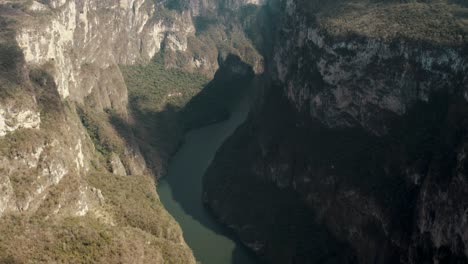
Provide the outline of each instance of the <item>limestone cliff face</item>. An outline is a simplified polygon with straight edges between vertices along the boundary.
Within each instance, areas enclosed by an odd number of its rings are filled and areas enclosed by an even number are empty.
[[[58,93],[59,97],[54,99],[92,107],[98,111],[110,109],[127,116],[127,89],[118,65],[123,64],[146,63],[160,50],[163,43],[169,50],[182,51],[187,50],[187,35],[194,34],[194,28],[188,13],[171,19],[157,16],[158,8],[153,1],[49,1],[45,3],[35,1],[20,10],[15,31],[17,43],[23,54],[25,67],[41,73],[32,77],[35,86],[47,87],[49,93]],[[44,175],[44,179],[29,181],[32,189],[21,204],[15,206],[15,198],[3,206],[10,208],[16,208],[21,211],[26,210],[31,202],[40,202],[39,198],[48,187],[58,184],[64,175],[86,173],[91,160],[95,160],[95,151],[79,119],[74,111],[64,111],[61,105],[59,110],[65,117],[55,120],[49,120],[47,125],[41,127],[41,108],[51,107],[46,105],[38,105],[39,95],[33,90],[24,95],[27,100],[22,100],[17,96],[5,100],[0,111],[2,118],[0,124],[2,137],[19,129],[36,129],[39,135],[34,141],[42,141],[31,149],[15,150],[20,153],[5,160],[4,165],[11,175],[23,170]],[[121,164],[120,159],[127,159],[125,174],[145,174],[145,163],[136,146],[126,146],[125,157],[114,157],[110,165]],[[33,154],[36,161],[31,161],[35,166],[28,165],[24,168],[15,168],[13,160]],[[44,138],[47,133],[57,136],[52,140]],[[13,12],[11,7],[5,6],[6,13]],[[42,149],[48,149],[57,155],[50,155]],[[23,86],[32,86],[24,81]],[[123,173],[121,167],[119,174]]]
[[[65,178],[74,178],[86,173],[89,169],[94,150],[84,129],[74,111],[63,106],[59,98],[52,79],[46,77],[37,81],[43,82],[44,86],[25,80],[19,83],[19,90],[15,91],[13,95],[3,96],[1,100],[0,120],[2,132],[0,138],[2,149],[0,162],[3,173],[1,183],[2,191],[0,206],[0,215],[19,212],[35,212],[50,193],[51,188],[58,185]],[[83,196],[71,194],[69,197],[72,209],[68,213],[79,215],[87,212],[89,208],[84,208],[87,198]],[[2,88],[8,90],[10,84],[2,82]],[[79,189],[87,187],[78,185]],[[60,211],[60,206],[55,210]],[[45,85],[48,81],[49,85]]]
[[[444,43],[431,43],[430,37],[409,35],[411,30],[425,30],[424,25],[419,25],[418,16],[423,18],[429,7],[416,5],[418,12],[413,18],[417,21],[396,21],[401,24],[408,22],[407,28],[381,29],[379,23],[385,23],[387,19],[373,16],[371,7],[368,16],[375,22],[362,29],[358,16],[362,13],[340,14],[347,20],[341,21],[335,17],[327,17],[314,23],[310,21],[302,6],[292,1],[286,5],[285,12],[289,14],[281,30],[281,35],[286,37],[281,39],[282,46],[277,46],[274,62],[275,73],[289,99],[299,111],[309,111],[312,117],[320,120],[329,127],[347,127],[359,125],[377,134],[387,133],[385,124],[377,124],[385,113],[402,116],[417,102],[427,102],[431,94],[437,91],[457,92],[464,96],[467,92],[467,81],[464,75],[467,71],[466,50],[467,33],[460,33],[455,29],[440,28],[431,34],[440,35]],[[382,8],[381,12],[400,12],[402,11]],[[450,38],[450,32],[438,33],[443,30],[454,31],[454,39]],[[379,36],[378,30],[385,31],[385,36]],[[402,10],[405,6],[411,13],[412,5],[402,6]],[[355,28],[346,24],[356,23]],[[447,12],[450,16],[450,11],[441,10],[440,13]]]
[[[268,2],[264,0],[223,0],[219,1],[211,0],[189,0],[188,5],[189,9],[195,17],[196,16],[205,15],[214,12],[219,12],[220,10],[237,11],[241,8],[250,5],[260,6],[264,5]]]
[[[235,10],[241,8],[242,6],[249,5],[262,5],[266,4],[267,1],[265,0],[240,0],[242,1],[236,0],[226,0],[224,4],[229,8]]]
[[[102,108],[125,109],[127,100],[125,84],[117,66],[119,64],[147,63],[160,49],[163,43],[170,49],[176,51],[185,51],[187,47],[187,35],[195,33],[189,14],[183,14],[173,19],[156,16],[158,10],[153,1],[136,0],[134,1],[52,1],[47,5],[36,3],[30,8],[36,18],[26,22],[17,35],[17,41],[24,53],[26,63],[37,65],[43,65],[47,64],[54,79],[59,93],[63,99],[70,97],[74,101],[83,102],[84,98],[91,95],[97,98]]]
[[[127,92],[124,81],[118,67],[117,63],[132,63],[148,61],[158,50],[166,31],[174,25],[165,26],[160,23],[147,23],[154,14],[154,7],[145,5],[144,1],[136,2],[103,3],[95,1],[51,1],[46,4],[33,1],[31,5],[22,10],[15,29],[17,42],[24,56],[23,67],[28,68],[30,80],[23,79],[21,85],[29,88],[4,99],[2,105],[2,140],[6,142],[11,141],[17,133],[25,133],[32,138],[10,145],[11,149],[3,158],[3,165],[9,176],[29,186],[15,191],[23,194],[11,197],[12,192],[3,197],[2,212],[35,210],[47,195],[48,188],[57,185],[67,175],[79,175],[87,173],[91,161],[96,159],[95,150],[76,112],[62,105],[61,101],[66,101],[70,104],[90,104],[97,109],[109,108],[125,114],[127,110]],[[142,174],[145,169],[144,161],[137,149],[129,148],[128,155],[127,173]],[[12,190],[10,180],[5,180],[4,184],[7,190]],[[87,209],[83,210],[77,207],[77,214],[85,214]],[[6,12],[14,10],[5,5]],[[26,180],[35,174],[39,177]],[[77,201],[79,205],[87,202]]]
[[[299,112],[308,114],[326,128],[334,130],[352,128],[357,128],[370,136],[379,139],[400,135],[399,129],[411,130],[426,129],[431,126],[428,122],[436,122],[442,131],[417,134],[422,137],[432,134],[436,142],[429,142],[431,157],[412,157],[408,154],[396,163],[391,155],[414,151],[426,155],[422,149],[428,145],[409,142],[418,138],[394,140],[403,150],[395,151],[382,149],[389,157],[377,158],[385,172],[359,172],[362,178],[367,173],[375,177],[397,177],[393,181],[401,181],[400,192],[411,193],[412,198],[407,197],[407,206],[412,208],[411,230],[401,231],[400,222],[393,217],[406,209],[404,205],[394,205],[391,200],[379,201],[378,195],[355,190],[356,187],[339,187],[334,198],[342,202],[332,202],[330,206],[347,207],[349,203],[359,212],[347,223],[339,227],[332,225],[328,226],[338,238],[344,237],[357,251],[359,262],[369,262],[368,246],[360,247],[365,241],[367,221],[376,223],[393,246],[399,247],[404,257],[399,261],[417,263],[426,257],[436,261],[456,262],[468,256],[468,246],[466,211],[468,182],[466,176],[464,150],[466,143],[466,125],[450,123],[466,119],[468,79],[466,75],[468,71],[467,50],[468,30],[456,27],[436,29],[430,36],[413,34],[412,30],[425,30],[418,20],[434,15],[440,24],[448,23],[443,19],[456,11],[442,8],[437,15],[429,12],[430,5],[405,5],[394,9],[381,7],[383,12],[394,12],[397,18],[401,8],[414,15],[411,19],[395,22],[400,24],[408,22],[405,27],[379,29],[379,23],[391,20],[373,15],[373,7],[366,13],[374,22],[363,29],[359,23],[361,12],[343,12],[343,16],[347,19],[344,25],[338,22],[335,16],[319,19],[316,24],[306,22],[308,18],[300,4],[287,2],[285,24],[282,29],[289,37],[280,41],[286,45],[276,48],[275,67],[276,75],[290,104]],[[315,191],[303,191],[308,203],[323,217],[331,221],[335,218],[350,216],[349,212],[327,216],[326,210],[334,210],[322,203],[328,199],[314,197]],[[350,171],[338,173],[328,172],[323,174],[320,182],[331,181],[335,186],[355,172]],[[319,172],[309,168],[305,174],[296,178],[292,183],[298,189],[318,184],[316,182],[306,183],[311,175]],[[422,119],[434,112],[443,111],[437,121],[430,120],[425,123],[408,123],[407,119],[417,114]],[[397,232],[410,233],[406,239],[394,237]],[[336,167],[335,160],[330,158],[330,166]],[[427,110],[431,107],[441,107],[437,110]],[[442,151],[447,156],[439,159]],[[394,161],[399,168],[392,168]],[[390,147],[392,143],[382,143]],[[279,177],[278,182],[286,182]],[[434,39],[434,35],[443,39]],[[386,189],[384,184],[379,188]]]
[[[73,248],[77,238],[68,237],[70,228],[86,236],[93,233],[108,232],[98,256],[91,256],[94,245],[88,245],[90,252],[81,254],[97,262],[105,262],[112,258],[112,251],[124,252],[135,240],[142,245],[141,249],[154,252],[150,254],[140,252],[138,263],[168,262],[181,263],[194,263],[195,259],[183,239],[181,230],[161,206],[151,180],[145,180],[150,173],[138,148],[130,139],[120,138],[102,110],[113,111],[127,119],[127,89],[118,64],[146,63],[160,50],[163,43],[167,49],[181,51],[187,49],[187,35],[195,33],[188,13],[171,19],[157,16],[157,8],[153,1],[37,1],[8,3],[0,3],[0,19],[2,26],[0,41],[1,64],[0,71],[0,84],[2,92],[0,100],[0,168],[2,172],[0,179],[0,215],[2,239],[0,250],[0,262],[9,261],[63,262],[76,261],[73,256],[51,251],[47,255],[38,241],[28,246],[22,237],[29,237],[35,242],[34,236],[49,236],[50,247],[62,242]],[[125,201],[120,201],[112,193],[130,191],[127,197],[139,204],[149,201],[154,203],[141,212],[134,212],[126,216]],[[104,158],[95,139],[96,128],[112,138],[112,145],[118,146],[119,151],[114,150]],[[114,261],[124,261],[132,254],[124,253]],[[142,221],[147,213],[153,214],[149,224]],[[103,180],[112,171],[118,178]],[[134,180],[119,179],[131,174]],[[111,242],[118,237],[122,237],[122,243]],[[50,229],[44,229],[44,221],[48,221]],[[19,245],[25,246],[24,250],[18,250]],[[118,179],[129,182],[120,184]],[[126,238],[134,237],[131,243]],[[140,218],[136,222],[131,217]],[[151,230],[148,226],[158,227]]]
[[[218,3],[214,2],[172,9],[168,7],[168,1],[138,0],[101,1],[87,0],[5,1],[0,2],[0,170],[2,174],[0,178],[0,262],[33,260],[37,262],[75,262],[77,256],[83,256],[91,262],[195,263],[195,259],[183,239],[181,229],[162,207],[149,176],[159,176],[160,171],[154,171],[147,165],[139,147],[140,143],[131,130],[119,131],[112,121],[133,122],[132,114],[128,109],[128,92],[119,65],[147,64],[158,54],[162,57],[166,68],[177,68],[213,77],[220,60],[230,52],[247,58],[249,53],[255,53],[253,63],[260,57],[249,41],[245,40],[240,23],[234,22],[235,29],[226,33],[224,20],[216,20],[208,30],[195,27],[196,16],[211,13],[217,18],[222,16]],[[227,10],[235,10],[248,2],[233,1]],[[157,155],[159,167],[167,162],[158,156],[168,157],[170,153]],[[46,244],[36,241],[38,237],[50,237]],[[32,242],[25,241],[24,237],[30,237]],[[82,246],[88,238],[91,243]]]
[[[127,89],[118,65],[123,64],[148,63],[162,48],[168,54],[173,53],[189,60],[182,68],[189,70],[196,70],[209,75],[218,68],[217,55],[205,58],[203,54],[197,54],[195,58],[189,48],[188,40],[195,41],[195,29],[190,9],[180,12],[170,12],[164,9],[163,2],[143,0],[102,1],[84,0],[65,1],[55,0],[51,1],[34,1],[23,5],[21,9],[16,9],[7,3],[2,8],[7,17],[14,13],[17,20],[15,31],[15,39],[23,55],[24,60],[21,65],[32,70],[24,70],[33,81],[23,80],[25,86],[47,87],[49,93],[58,93],[59,97],[54,99],[75,104],[89,106],[97,110],[111,109],[123,115],[127,115]],[[34,91],[24,91],[22,101],[19,96],[5,99],[0,108],[0,136],[4,137],[18,130],[34,131],[40,134],[44,131],[56,130],[61,135],[50,142],[46,139],[31,149],[26,149],[20,156],[32,155],[34,160],[25,163],[37,164],[33,166],[26,165],[25,170],[42,170],[42,163],[56,164],[49,169],[53,175],[45,185],[38,183],[36,189],[27,200],[37,201],[40,194],[50,185],[59,183],[64,174],[86,172],[93,157],[93,147],[74,112],[60,106],[65,122],[54,124],[50,121],[44,126],[41,122],[44,114],[40,110],[48,105],[41,105],[40,96]],[[121,159],[125,158],[113,155],[110,165],[120,173],[139,174],[144,173],[145,165],[137,147],[128,145],[125,154],[128,163],[122,165]],[[62,153],[62,157],[51,156],[47,158],[43,149],[53,148],[55,153]],[[4,161],[4,167],[20,157],[14,156]],[[10,203],[4,202],[2,212],[11,207]],[[28,207],[29,201],[17,208],[24,210]],[[238,2],[236,8],[246,3]],[[10,174],[14,174],[13,170],[11,165]]]
[[[236,230],[248,246],[273,263],[458,263],[466,263],[468,254],[467,217],[467,173],[465,165],[468,78],[467,44],[468,34],[456,14],[465,8],[441,4],[374,4],[337,2],[326,6],[300,1],[280,1],[278,33],[268,74],[273,79],[265,85],[264,92],[249,119],[223,147],[206,175],[205,184],[205,198],[208,205],[221,220]],[[429,20],[440,25],[434,29]]]

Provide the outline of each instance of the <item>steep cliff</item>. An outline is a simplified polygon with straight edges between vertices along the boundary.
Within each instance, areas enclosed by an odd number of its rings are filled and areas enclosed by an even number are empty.
[[[196,28],[195,10],[179,5],[169,6],[169,1],[131,0],[111,1],[73,0],[14,1],[0,1],[0,172],[0,262],[56,262],[195,263],[195,259],[183,239],[181,230],[173,219],[163,208],[155,191],[154,177],[160,176],[168,159],[180,141],[184,127],[177,114],[167,114],[167,108],[176,112],[201,89],[207,79],[213,76],[227,54],[233,53],[262,69],[261,57],[244,35],[242,25],[233,20],[230,30],[224,30],[229,26],[222,21],[211,22],[202,30]],[[181,78],[178,83],[154,83],[137,91],[132,74],[146,78],[134,69]],[[150,139],[154,126],[166,138],[174,134],[170,141]],[[148,128],[147,124],[155,120],[147,116],[164,116],[153,126]],[[222,16],[216,3],[213,17],[217,19]],[[150,97],[150,93],[164,94],[158,97]],[[196,83],[186,84],[196,78]],[[126,85],[133,85],[129,91]],[[230,8],[222,12],[230,13]]]
[[[133,14],[127,6],[113,6],[109,3],[85,1],[51,1],[46,3],[17,1],[12,3],[2,3],[1,10],[2,33],[1,116],[1,190],[0,195],[1,231],[0,261],[10,263],[37,262],[100,262],[117,261],[147,263],[160,262],[195,263],[194,257],[182,238],[182,232],[175,222],[161,206],[138,146],[119,136],[108,120],[103,109],[111,109],[120,115],[127,116],[127,90],[117,63],[132,63],[149,58],[159,44],[151,39],[142,50],[129,41],[136,30],[150,14]],[[141,44],[146,36],[135,34],[135,43]],[[108,29],[113,17],[123,24],[111,23],[116,28]],[[125,27],[124,19],[135,23]],[[99,132],[99,141],[95,140],[94,130]],[[115,194],[125,194],[125,200]]]
[[[467,129],[468,45],[467,9],[461,5],[443,2],[425,3],[368,3],[364,1],[334,1],[327,3],[294,0],[279,2],[277,33],[269,64],[264,90],[248,120],[222,147],[205,177],[205,202],[218,218],[237,232],[245,243],[260,255],[272,263],[466,263],[468,259],[467,213],[468,199],[468,183],[465,154]]]

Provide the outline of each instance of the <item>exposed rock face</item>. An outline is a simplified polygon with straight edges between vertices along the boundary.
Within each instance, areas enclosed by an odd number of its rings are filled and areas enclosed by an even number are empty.
[[[125,115],[127,111],[127,89],[117,64],[147,63],[163,46],[166,53],[183,53],[192,54],[187,50],[189,38],[195,38],[195,28],[193,24],[190,10],[178,13],[174,12],[166,17],[160,14],[164,8],[160,2],[140,0],[104,1],[52,1],[27,3],[23,10],[18,10],[6,3],[2,11],[8,16],[14,15],[18,24],[15,29],[16,40],[25,58],[17,67],[34,69],[29,73],[32,84],[52,95],[38,95],[36,91],[25,92],[21,97],[5,98],[0,108],[0,137],[19,130],[42,128],[41,119],[44,113],[40,113],[41,108],[51,108],[42,102],[36,102],[57,93],[60,97],[53,100],[66,100],[72,103],[85,104],[98,110],[112,109]],[[45,141],[35,146],[42,149],[55,148],[56,153],[63,152],[62,157],[50,157],[51,168],[46,170],[55,175],[49,182],[57,184],[64,175],[85,172],[94,156],[92,144],[86,137],[86,133],[75,113],[64,109],[61,103],[55,101],[59,108],[60,119],[48,120],[36,139]],[[143,173],[145,165],[143,159],[134,146],[127,146],[127,162],[123,165],[120,157],[114,155],[110,162],[113,171],[117,174],[126,174],[127,171],[133,174]],[[195,63],[185,65],[206,74],[213,74],[217,67],[217,55],[213,58],[198,56],[191,58]],[[43,168],[42,163],[46,164],[45,152],[34,154],[38,168]],[[50,141],[43,132],[52,130],[60,136]],[[19,158],[16,154],[4,162],[5,167]],[[40,185],[33,193],[40,194],[49,186]],[[22,85],[31,88],[30,80],[23,80]],[[37,200],[36,195],[26,198],[32,201]],[[26,149],[22,155],[29,155],[30,150]],[[10,165],[10,174],[17,174]],[[22,211],[29,206],[21,206]],[[65,160],[61,164],[58,160]]]
[[[225,3],[226,6],[231,9],[235,10],[241,8],[242,6],[249,5],[264,5],[266,2],[266,0],[240,0],[242,1],[236,0],[226,0]]]
[[[341,27],[351,31],[344,25],[334,23],[335,17],[319,20],[320,26],[307,21],[306,15],[296,15],[301,13],[300,7],[292,4],[287,6],[286,12],[291,14],[282,28],[281,34],[288,37],[280,40],[284,45],[278,47],[275,53],[275,74],[286,90],[287,96],[299,111],[305,110],[330,127],[349,127],[358,124],[377,134],[385,134],[385,124],[376,124],[385,112],[402,116],[417,102],[427,102],[431,94],[437,91],[451,91],[457,88],[462,96],[466,91],[466,81],[462,79],[467,70],[465,41],[460,43],[455,41],[444,47],[424,43],[420,40],[414,40],[404,35],[399,38],[392,35],[389,39],[372,35],[372,30],[363,31],[357,26],[357,30],[339,34]],[[350,20],[346,23],[353,24],[354,15],[348,15]],[[408,25],[408,30],[419,25]],[[412,6],[406,6],[411,10]]]
[[[2,100],[2,104],[6,109],[4,116],[5,132],[0,139],[2,149],[0,163],[3,173],[3,185],[7,191],[2,197],[0,213],[32,212],[36,211],[43,201],[50,193],[51,189],[56,186],[65,178],[78,178],[89,171],[90,161],[94,159],[93,148],[90,144],[86,132],[73,111],[66,110],[62,107],[55,108],[61,102],[57,101],[46,101],[45,96],[40,93],[35,95],[18,96],[13,99]],[[53,87],[40,87],[47,92],[56,93]],[[48,103],[49,110],[44,110],[44,103]],[[39,104],[37,106],[34,96],[38,96]],[[53,209],[60,212],[60,207]]]
[[[18,109],[8,108],[6,109],[0,109],[0,136],[5,136],[7,133],[12,132],[18,129],[25,128],[29,128],[40,129],[40,113],[27,109]]]
[[[454,14],[467,11],[463,7],[442,5],[432,14],[432,4],[389,4],[385,5],[361,3],[347,4],[340,1],[327,7],[315,9],[314,4],[301,1],[280,1],[279,28],[269,71],[272,81],[265,85],[264,92],[249,119],[226,143],[218,154],[205,179],[205,201],[219,219],[237,231],[244,242],[261,256],[274,263],[466,263],[468,259],[467,209],[468,203],[468,182],[465,155],[468,113],[466,94],[468,86],[467,30],[460,26],[463,19]],[[434,17],[443,30],[426,28],[429,17]]]
[[[130,1],[89,1],[51,1],[49,5],[37,11],[38,18],[25,25],[17,35],[18,44],[23,49],[26,62],[30,64],[42,65],[48,64],[62,98],[70,97],[74,101],[82,102],[86,96],[95,95],[103,108],[108,107],[125,109],[127,100],[125,86],[116,64],[130,64],[138,62],[147,62],[160,50],[163,42],[170,49],[176,51],[185,51],[187,47],[187,36],[195,33],[189,14],[183,14],[172,20],[163,18],[155,20],[155,13],[157,9],[153,1],[138,0]]]
[[[101,193],[106,188],[130,188],[131,184],[118,186],[110,182],[106,185],[100,186],[89,179],[89,172],[97,170],[104,176],[107,165],[100,156],[88,130],[75,109],[78,104],[101,111],[107,107],[123,115],[127,113],[127,92],[123,78],[117,65],[123,63],[147,62],[159,50],[164,38],[182,29],[186,35],[193,27],[176,28],[177,23],[181,24],[182,18],[164,24],[162,20],[154,22],[154,4],[148,5],[148,1],[115,2],[89,1],[49,1],[45,4],[33,1],[31,5],[20,8],[6,4],[0,6],[2,23],[0,82],[2,93],[0,103],[0,167],[2,174],[0,181],[0,215],[2,239],[0,250],[0,262],[22,261],[49,262],[62,258],[59,262],[77,261],[72,255],[65,256],[57,252],[44,253],[47,249],[40,249],[36,236],[49,237],[50,247],[55,247],[54,243],[73,245],[75,238],[67,238],[67,228],[82,226],[85,234],[100,232],[98,226],[108,230],[107,238],[121,237],[123,244],[113,244],[108,240],[102,242],[108,247],[123,253],[130,244],[125,237],[131,236],[148,250],[156,252],[158,256],[153,258],[140,254],[140,263],[158,262],[195,263],[195,259],[183,240],[181,230],[164,210],[147,209],[160,229],[156,232],[148,229],[142,224],[120,220],[121,209],[111,207],[114,203],[125,205],[111,197],[111,193]],[[119,156],[112,152],[112,171],[118,175],[129,173],[141,181],[147,173],[144,160],[136,146],[119,142],[123,149]],[[159,206],[159,202],[151,181],[146,181],[148,189],[140,192],[147,192],[136,203],[150,201]],[[182,49],[184,45],[175,36],[165,42],[174,42],[173,47]],[[166,242],[165,248],[149,244]],[[121,261],[129,255],[125,253],[114,260]],[[50,224],[51,229],[43,230],[44,221]],[[23,236],[34,242],[28,246]],[[127,229],[124,234],[118,232],[119,228]],[[18,250],[18,245],[26,246],[24,250]],[[19,54],[14,47],[17,43],[20,49]],[[76,223],[66,223],[75,217]],[[88,253],[81,252],[82,256],[91,257]],[[16,25],[11,24],[12,19],[16,20]],[[37,259],[42,254],[45,258]]]
[[[118,65],[149,63],[157,53],[162,56],[166,67],[198,72],[206,76],[213,76],[218,67],[218,60],[222,60],[230,53],[234,53],[261,66],[260,57],[243,33],[241,24],[236,21],[228,25],[234,29],[224,32],[228,26],[225,20],[216,20],[207,30],[195,29],[196,15],[209,14],[217,18],[251,2],[235,1],[230,3],[227,10],[221,12],[220,3],[211,1],[191,7],[183,6],[170,10],[167,1],[139,0],[100,1],[88,0],[6,1],[0,1],[0,170],[2,174],[0,178],[0,262],[76,262],[76,256],[84,256],[90,262],[195,263],[195,259],[183,239],[181,230],[161,205],[149,176],[159,176],[170,152],[156,154],[159,172],[149,167],[140,151],[138,140],[129,128],[121,133],[112,121],[117,118],[130,123],[133,118],[128,110],[127,88]],[[46,244],[38,242],[39,237],[49,237]],[[83,246],[81,239],[93,241]]]
[[[189,0],[188,6],[190,10],[194,16],[201,16],[209,14],[214,12],[218,12],[222,9],[230,11],[237,11],[241,8],[246,6],[251,5],[261,6],[266,4],[268,2],[265,0],[223,0],[219,1],[211,0]]]

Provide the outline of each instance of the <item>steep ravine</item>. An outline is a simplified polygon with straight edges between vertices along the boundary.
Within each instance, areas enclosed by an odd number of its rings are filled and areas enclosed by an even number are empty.
[[[278,23],[271,57],[266,58],[268,80],[247,121],[221,147],[204,178],[204,196],[206,204],[220,221],[234,230],[243,242],[261,257],[271,263],[468,263],[468,180],[466,168],[466,156],[468,108],[466,93],[468,88],[468,32],[465,6],[438,1],[403,3],[384,1],[369,3],[365,1],[333,1],[326,4],[315,1],[290,1],[279,1]]]
[[[337,0],[331,1],[299,0],[0,0],[0,263],[197,263],[185,239],[193,246],[196,256],[205,261],[242,262],[247,255],[207,216],[200,199],[219,222],[227,226],[253,252],[269,263],[468,263],[468,178],[466,153],[468,145],[468,6],[461,0],[397,1]],[[244,110],[233,114],[229,121],[191,132],[167,171],[169,161],[188,130],[212,124],[229,117],[229,113],[220,102],[240,95],[246,78],[256,80],[253,107],[246,120],[213,155],[220,143],[243,118]],[[201,148],[193,137],[206,130],[211,149],[196,163],[184,154]],[[180,170],[180,156],[193,165],[197,183],[184,197],[185,172]],[[182,229],[164,207],[156,191],[156,179],[168,172],[167,185],[160,186],[165,204],[188,232],[184,238]],[[221,240],[223,250],[214,253],[199,247]],[[200,243],[191,231],[200,232],[213,241]],[[206,169],[202,193],[197,182]]]
[[[182,139],[184,130],[191,127],[181,115],[181,109],[203,86],[232,55],[251,64],[256,72],[262,72],[262,60],[252,43],[245,35],[237,14],[248,1],[190,1],[193,6],[173,1],[133,0],[108,1],[80,0],[16,1],[5,0],[0,3],[0,172],[0,262],[15,263],[196,263],[193,253],[186,244],[179,226],[163,207],[155,190],[155,179],[164,174],[168,160]],[[166,83],[154,83],[139,90],[129,88],[129,74],[135,73],[142,74],[159,74]],[[158,133],[154,138],[148,137],[154,130]],[[196,123],[200,116],[188,118]],[[199,20],[210,22],[200,26]]]

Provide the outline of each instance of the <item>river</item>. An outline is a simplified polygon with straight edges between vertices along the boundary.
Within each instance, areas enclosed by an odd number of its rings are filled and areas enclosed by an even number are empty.
[[[172,159],[169,165],[167,176],[160,180],[158,184],[158,192],[163,205],[176,220],[182,228],[186,242],[191,247],[197,260],[204,264],[254,264],[255,260],[251,253],[229,234],[225,227],[221,226],[206,210],[202,203],[202,181],[204,173],[213,159],[218,149],[221,145],[247,117],[249,106],[249,95],[243,98],[231,106],[231,117],[226,121],[191,131],[186,135],[184,143]]]

